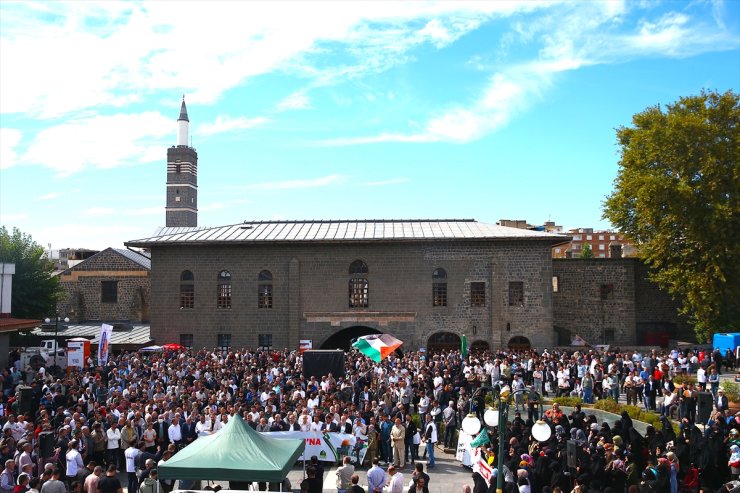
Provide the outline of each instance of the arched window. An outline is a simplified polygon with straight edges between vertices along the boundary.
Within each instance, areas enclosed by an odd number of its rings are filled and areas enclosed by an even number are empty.
[[[442,307],[447,306],[447,274],[445,270],[441,268],[438,268],[433,271],[432,279],[433,277],[433,306],[437,307],[438,306]]]
[[[273,279],[271,272],[267,270],[262,270],[258,276],[258,308],[262,308],[271,309],[273,306],[273,287],[272,283]]]
[[[361,260],[356,260],[350,264],[349,271],[350,275],[363,275],[368,273],[368,268],[366,263]]]
[[[230,272],[226,270],[223,270],[218,273],[217,280],[217,308],[231,309],[232,305],[232,289],[231,276]]]
[[[367,278],[368,270],[367,264],[361,260],[356,260],[350,264],[349,273],[351,277],[349,280],[349,308],[367,308],[369,305],[369,282]]]
[[[194,276],[192,272],[187,269],[180,274],[180,309],[194,309]]]

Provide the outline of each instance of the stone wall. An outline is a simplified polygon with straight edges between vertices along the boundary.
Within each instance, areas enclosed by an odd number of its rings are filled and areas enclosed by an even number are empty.
[[[396,335],[410,348],[423,346],[431,335],[440,331],[467,334],[469,341],[482,340],[497,348],[515,336],[526,336],[535,347],[552,347],[554,343],[551,284],[552,268],[549,242],[526,241],[448,242],[408,242],[349,244],[323,243],[209,246],[155,246],[152,250],[152,336],[158,342],[178,342],[180,334],[192,334],[195,347],[216,346],[217,334],[231,334],[233,347],[257,347],[258,334],[272,334],[274,347],[297,347],[300,339],[312,339],[315,349],[340,329],[360,325]],[[368,265],[369,307],[361,309],[349,307],[349,265],[358,258]],[[269,269],[273,276],[273,309],[257,308],[258,272]],[[438,267],[447,271],[447,307],[432,307],[432,273]],[[217,275],[222,270],[229,270],[232,281],[232,305],[231,309],[217,308]],[[187,269],[194,273],[195,300],[194,309],[180,308],[180,274]],[[524,306],[509,306],[508,299],[508,281],[522,281],[524,286]],[[470,282],[485,282],[487,303],[482,307],[470,306]]]
[[[555,327],[565,331],[571,336],[580,335],[588,342],[594,344],[608,343],[622,345],[642,344],[645,332],[672,331],[671,336],[682,335],[693,341],[689,325],[677,315],[677,304],[671,300],[670,296],[647,279],[647,267],[638,259],[632,258],[616,259],[553,259],[553,274],[557,277],[558,291],[553,294],[554,302],[553,314]],[[606,286],[606,291],[602,293],[602,286]]]
[[[553,259],[553,274],[557,277],[558,291],[553,294],[554,302],[553,318],[555,326],[570,331],[572,336],[579,335],[592,344],[635,344],[635,306],[634,259]],[[606,291],[602,297],[602,286],[612,286]]]
[[[638,334],[643,331],[655,330],[657,331],[663,329],[671,333],[672,338],[684,341],[694,341],[696,337],[694,332],[686,317],[678,316],[679,303],[672,299],[670,295],[648,279],[649,270],[647,265],[637,261],[636,266],[636,321]]]
[[[147,269],[109,248],[59,275],[64,294],[58,304],[58,311],[62,317],[69,317],[73,323],[96,321],[127,321],[139,323],[145,323],[149,321],[151,302],[150,273]],[[117,302],[101,302],[101,286],[103,281],[117,281]]]

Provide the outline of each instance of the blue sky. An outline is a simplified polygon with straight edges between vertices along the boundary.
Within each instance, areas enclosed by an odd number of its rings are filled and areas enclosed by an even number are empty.
[[[630,123],[633,113],[708,89],[739,91],[740,82],[740,2],[703,1],[683,2],[355,2],[15,2],[0,2],[0,224],[22,228],[43,246],[100,248],[147,236],[164,223],[166,148],[176,143],[176,120],[182,95],[186,94],[193,144],[199,155],[199,225],[221,225],[256,219],[425,218],[525,219],[536,225],[550,219],[565,227],[610,227],[601,217],[602,200],[611,190],[619,159],[614,129]]]

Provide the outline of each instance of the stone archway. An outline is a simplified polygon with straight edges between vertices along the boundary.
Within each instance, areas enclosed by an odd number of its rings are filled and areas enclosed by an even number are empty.
[[[379,330],[364,326],[354,326],[339,330],[327,338],[321,345],[320,349],[341,349],[347,351],[351,350],[351,343],[357,338],[366,335],[384,333]]]
[[[460,350],[462,342],[460,336],[451,332],[437,332],[430,336],[427,341],[427,351],[431,353],[431,352],[455,350]]]
[[[514,350],[523,350],[531,348],[531,343],[529,339],[523,336],[513,336],[509,341],[507,345],[509,349]]]

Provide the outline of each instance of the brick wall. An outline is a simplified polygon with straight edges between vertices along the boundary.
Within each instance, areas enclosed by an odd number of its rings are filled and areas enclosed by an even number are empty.
[[[149,322],[151,303],[150,272],[140,265],[121,255],[112,249],[106,249],[82,263],[63,272],[59,277],[64,293],[58,305],[59,314],[70,318],[73,323],[87,321],[116,321]],[[102,281],[117,281],[117,302],[101,302],[101,285]]]
[[[424,345],[432,334],[441,330],[468,335],[469,344],[480,338],[497,348],[516,335],[525,336],[537,347],[551,347],[553,342],[550,244],[538,241],[456,242],[410,242],[359,244],[305,244],[154,247],[152,251],[152,336],[158,343],[177,342],[181,333],[193,334],[195,347],[215,346],[218,333],[232,334],[232,347],[256,346],[258,333],[272,333],[274,347],[297,347],[299,339],[312,339],[316,348],[342,328],[360,325],[392,333],[414,348]],[[369,305],[368,309],[351,309],[348,305],[349,264],[359,258],[368,265]],[[257,309],[257,275],[264,269],[273,273],[273,309]],[[231,310],[216,307],[217,273],[225,269],[231,272],[233,293]],[[180,309],[179,297],[180,275],[185,268],[195,275],[195,309]],[[447,307],[432,307],[432,272],[439,267],[447,270]],[[525,300],[524,306],[508,306],[508,281],[523,281]],[[486,282],[486,307],[470,307],[470,282]]]

